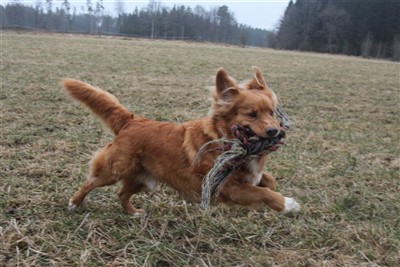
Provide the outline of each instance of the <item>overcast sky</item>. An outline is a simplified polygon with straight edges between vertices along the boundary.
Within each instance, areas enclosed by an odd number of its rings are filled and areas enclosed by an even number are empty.
[[[234,13],[238,22],[252,26],[265,29],[270,30],[274,29],[277,24],[282,16],[288,4],[289,0],[283,0],[267,1],[229,1],[213,2],[212,6],[213,4],[218,6],[224,4],[228,6],[230,10]]]
[[[188,5],[194,7],[197,5],[201,5],[207,9],[214,6],[218,6],[227,5],[230,11],[234,13],[236,18],[239,23],[246,24],[255,27],[271,30],[275,27],[282,16],[288,4],[289,0],[266,0],[240,1],[236,0],[214,1],[207,0],[199,1],[190,0],[188,1],[182,1],[160,0],[163,5],[171,7],[175,4],[179,5],[180,4]],[[139,8],[146,6],[148,2],[147,0],[125,0],[124,4],[126,12],[131,12],[136,5]],[[107,9],[115,10],[115,5],[114,1],[102,0],[106,2]]]
[[[234,13],[236,18],[239,23],[246,24],[254,27],[272,30],[277,24],[288,4],[289,0],[252,0],[248,1],[240,0],[242,1],[236,0],[214,1],[209,0],[197,1],[193,0],[183,1],[161,0],[161,3],[166,6],[172,7],[175,3],[177,5],[181,4],[193,7],[200,5],[207,9],[214,6],[218,6],[227,5],[230,11]],[[125,0],[124,4],[126,12],[131,12],[136,5],[139,8],[146,6],[148,2],[147,0]],[[114,1],[104,0],[107,9],[115,10],[115,5]]]
[[[227,5],[230,11],[234,13],[236,18],[239,23],[246,24],[255,27],[270,30],[274,29],[288,4],[289,0],[252,0],[248,1],[240,0],[242,1],[234,0],[217,1],[205,0],[199,1],[191,0],[183,1],[161,0],[161,3],[166,6],[171,7],[175,4],[178,5],[182,4],[187,6],[188,5],[194,8],[197,5],[201,5],[207,9],[214,6],[218,6]],[[148,4],[148,0],[123,0],[125,12],[130,13],[133,11],[136,5],[140,9]],[[116,13],[116,7],[115,0],[103,0],[106,11],[110,14],[115,15]],[[81,10],[81,6],[86,6],[86,0],[69,0],[77,9],[79,13]],[[39,1],[45,4],[45,0],[18,0],[16,2],[33,5]],[[59,5],[64,1],[60,0],[53,0],[54,6]],[[2,4],[13,1],[11,0],[1,0]],[[95,6],[96,0],[91,0]]]

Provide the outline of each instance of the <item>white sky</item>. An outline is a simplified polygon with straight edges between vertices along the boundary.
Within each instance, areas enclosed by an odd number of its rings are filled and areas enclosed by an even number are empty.
[[[194,8],[197,5],[203,6],[207,11],[209,7],[227,5],[229,10],[234,13],[236,18],[239,23],[246,24],[255,27],[271,30],[276,26],[283,14],[288,4],[289,0],[252,0],[248,1],[240,0],[210,1],[211,0],[196,1],[192,0],[186,1],[181,1],[161,0],[163,5],[171,7],[175,4],[177,5],[182,4],[187,6],[188,5]],[[133,11],[134,7],[138,6],[139,9],[147,5],[148,1],[146,0],[125,0],[124,2],[125,10],[129,12]],[[115,5],[114,1],[103,0],[106,6],[110,6],[113,13],[115,9]]]
[[[193,0],[181,1],[161,0],[160,2],[164,5],[170,7],[182,4],[186,6],[190,6],[194,8],[197,5],[201,5],[207,10],[211,7],[224,5],[228,6],[229,10],[234,13],[236,18],[239,23],[246,24],[255,27],[270,30],[274,29],[283,15],[284,11],[288,4],[289,0],[255,0],[245,1],[233,0],[217,1],[205,0],[197,1]],[[136,5],[140,9],[148,4],[148,0],[124,0],[125,12],[130,13],[133,11]],[[105,11],[111,14],[115,14],[115,0],[103,0]],[[81,6],[86,6],[86,0],[70,0],[68,1],[76,7],[79,13],[81,10]],[[39,1],[45,4],[45,0],[16,0],[16,2],[33,5]],[[62,0],[53,0],[54,6],[62,3]],[[1,4],[5,4],[13,0],[1,0]],[[95,7],[96,0],[91,0]]]
[[[255,27],[271,30],[275,27],[282,16],[288,4],[289,0],[249,0],[251,1],[237,0],[213,1],[207,0],[197,1],[193,0],[181,1],[161,0],[161,3],[166,6],[171,7],[175,4],[177,5],[182,4],[188,6],[194,7],[197,5],[203,6],[207,11],[209,7],[227,5],[229,10],[234,13],[236,18],[239,23],[246,24]],[[124,4],[126,12],[132,12],[136,6],[139,8],[146,6],[148,2],[147,0],[125,0]],[[115,8],[115,4],[114,1],[107,0],[103,0],[107,9],[114,12]]]

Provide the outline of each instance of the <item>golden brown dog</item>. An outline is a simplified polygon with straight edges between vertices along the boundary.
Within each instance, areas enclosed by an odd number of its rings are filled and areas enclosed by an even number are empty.
[[[69,203],[69,209],[73,210],[81,205],[86,195],[95,188],[113,184],[119,181],[122,185],[118,194],[121,204],[127,213],[132,214],[144,212],[132,205],[130,200],[132,195],[142,191],[154,189],[159,182],[174,188],[186,198],[197,202],[200,200],[202,179],[212,167],[219,151],[211,151],[202,155],[198,163],[193,162],[199,150],[205,143],[222,137],[233,138],[230,130],[232,125],[237,124],[248,127],[260,137],[275,136],[280,130],[280,125],[273,115],[277,102],[277,97],[267,86],[261,71],[253,66],[254,76],[247,84],[240,86],[222,68],[217,71],[215,90],[213,91],[211,113],[203,118],[183,123],[176,123],[152,121],[132,114],[111,94],[82,82],[71,79],[63,79],[63,85],[70,95],[90,108],[115,134],[115,139],[95,154],[91,162],[90,172],[82,187],[74,194]],[[267,205],[274,210],[285,213],[299,210],[300,206],[294,199],[286,197],[275,191],[276,187],[275,178],[263,172],[267,158],[267,152],[251,156],[247,163],[231,174],[218,195],[217,202],[252,208],[258,208]]]

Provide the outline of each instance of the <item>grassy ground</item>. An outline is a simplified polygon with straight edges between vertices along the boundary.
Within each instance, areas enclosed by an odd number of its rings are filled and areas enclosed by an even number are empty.
[[[399,100],[400,90],[399,63],[346,57],[189,43],[60,35],[22,34],[3,32],[1,38],[1,175],[0,204],[2,211],[0,232],[2,240],[0,259],[4,265],[67,266],[129,265],[134,266],[398,266],[400,259],[400,219]],[[93,190],[77,213],[69,213],[66,208],[69,198],[84,180],[90,155],[112,137],[89,112],[66,97],[58,83],[63,76],[81,79],[108,90],[117,96],[130,110],[156,120],[184,121],[207,114],[209,107],[209,86],[213,84],[213,74],[222,65],[231,75],[239,80],[250,78],[252,65],[257,65],[263,70],[270,85],[279,95],[292,121],[292,127],[285,148],[272,155],[268,170],[277,177],[280,191],[285,195],[294,197],[302,206],[302,213],[294,217],[285,217],[268,210],[249,211],[218,206],[212,208],[209,217],[197,205],[187,203],[171,190],[162,187],[158,192],[136,196],[136,203],[148,213],[143,217],[131,217],[123,212],[116,195],[117,186]]]

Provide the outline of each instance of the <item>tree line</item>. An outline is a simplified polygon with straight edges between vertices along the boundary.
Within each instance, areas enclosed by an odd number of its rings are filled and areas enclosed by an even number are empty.
[[[332,0],[317,0],[313,1],[305,0],[297,0],[294,2],[291,0],[288,5],[277,30],[273,35],[269,35],[271,45],[277,48],[283,49],[320,52],[329,53],[337,53],[367,57],[388,58],[395,60],[400,60],[400,1],[396,0],[365,1],[355,0],[340,1]]]
[[[226,5],[214,7],[207,9],[199,5],[193,8],[183,5],[176,5],[171,8],[164,6],[161,2],[150,0],[146,7],[126,12],[123,0],[116,0],[116,15],[110,15],[104,7],[103,0],[88,0],[80,7],[73,5],[67,0],[37,0],[33,6],[21,4],[18,0],[4,5],[0,5],[0,21],[3,28],[11,26],[16,27],[25,27],[64,32],[75,32],[93,34],[118,34],[150,38],[177,39],[225,43],[234,45],[268,47],[282,49],[344,54],[367,57],[388,58],[400,61],[400,0],[377,0],[371,1],[349,0],[345,1],[329,0],[302,0],[290,1],[276,29],[272,31],[255,28],[239,23]]]
[[[47,0],[43,3],[38,0],[34,6],[30,6],[15,2],[0,6],[1,27],[24,27],[64,32],[76,32],[92,34],[119,34],[150,38],[183,39],[224,43],[236,45],[268,47],[267,39],[268,31],[248,26],[237,22],[236,18],[226,5],[211,8],[207,10],[199,5],[193,8],[183,5],[176,5],[171,8],[162,5],[161,2],[149,1],[148,5],[140,10],[136,7],[132,12],[126,12],[122,1],[116,1],[117,16],[112,16],[106,13],[102,0],[93,1],[87,0],[84,6],[79,9],[67,0],[62,0],[55,8],[52,0]]]

